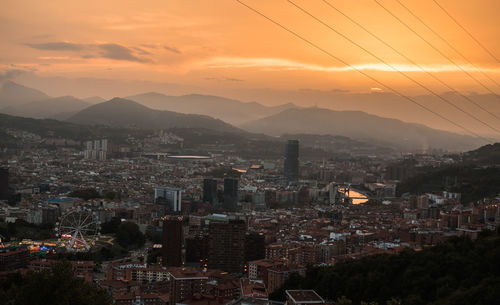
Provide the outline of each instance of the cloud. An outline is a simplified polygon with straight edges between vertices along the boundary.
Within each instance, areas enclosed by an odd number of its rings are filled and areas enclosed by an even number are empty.
[[[61,51],[79,52],[84,53],[80,56],[85,59],[96,58],[103,58],[144,63],[151,62],[151,60],[137,55],[150,55],[151,53],[141,48],[135,47],[131,47],[131,48],[114,43],[85,44],[66,42],[59,42],[34,43],[26,43],[25,45],[38,50]],[[53,56],[50,58],[56,58],[62,59],[62,56]]]
[[[142,47],[144,47],[152,49],[155,49],[159,46],[152,44],[141,44]]]
[[[7,69],[9,70],[5,70],[2,74],[2,72],[0,72],[0,81],[9,80],[14,78],[26,72],[27,71],[16,69]]]
[[[181,54],[181,51],[178,49],[174,47],[168,46],[164,46],[164,49],[171,52],[178,54]]]
[[[337,93],[349,93],[350,91],[351,90],[341,89],[334,89],[330,90],[330,92]]]
[[[67,56],[40,56],[36,58],[39,58],[37,59],[48,60],[67,60],[71,58]]]
[[[232,78],[226,78],[223,80],[236,82],[240,82],[244,81],[242,79]]]
[[[74,51],[83,50],[85,47],[85,45],[75,43],[63,42],[49,42],[45,43],[28,43],[24,44],[32,48],[40,50],[49,50],[68,51]]]
[[[201,65],[208,68],[220,69],[235,68],[254,68],[281,71],[292,71],[299,70],[323,72],[338,72],[362,70],[384,71],[389,72],[396,72],[392,68],[382,63],[374,63],[354,64],[350,66],[325,66],[307,63],[281,58],[258,58],[236,57],[215,57],[208,60],[201,62]],[[423,65],[424,70],[428,72],[459,72],[462,70],[453,65],[436,64],[434,65]],[[399,71],[408,72],[422,72],[421,68],[415,65],[399,64],[390,64]],[[485,72],[500,72],[500,68],[479,67],[479,70]],[[462,65],[461,68],[467,71],[476,71],[475,67],[468,65]]]
[[[122,60],[138,62],[149,62],[150,60],[143,58],[138,57],[133,54],[132,50],[126,47],[117,44],[111,43],[106,44],[101,44],[97,46],[102,50],[100,54],[102,57],[117,60]]]
[[[221,78],[211,77],[205,77],[204,80],[213,81],[223,81],[238,82],[242,82],[245,80],[235,78],[231,78],[225,77]]]
[[[138,47],[133,47],[131,48],[138,52],[138,54],[145,55],[152,55],[152,53],[142,48]]]
[[[298,91],[317,93],[349,93],[350,91],[351,90],[341,89],[337,89],[339,88],[328,90],[321,90],[309,88],[302,88]]]

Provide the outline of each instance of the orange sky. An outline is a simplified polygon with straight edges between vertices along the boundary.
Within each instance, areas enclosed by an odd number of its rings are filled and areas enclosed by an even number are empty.
[[[306,88],[318,90],[336,89],[363,92],[377,91],[380,86],[294,37],[232,0],[200,1],[166,0],[111,0],[61,1],[18,0],[3,1],[0,15],[0,71],[26,71],[39,77],[92,78],[173,83],[203,90],[217,88],[219,95],[240,88],[268,88],[272,90],[296,90]],[[408,56],[459,90],[481,92],[487,92],[402,26],[372,0],[347,1],[329,0],[335,5]],[[425,92],[372,57],[302,13],[286,1],[247,0],[249,4],[296,31],[342,59],[408,94],[420,94]],[[447,39],[486,74],[500,82],[500,66],[444,14],[432,0],[402,0],[410,9]],[[305,8],[380,57],[439,92],[449,91],[360,29],[319,0],[296,0],[297,4]],[[476,36],[495,56],[500,57],[500,0],[440,0],[439,2]],[[414,19],[394,0],[378,0],[385,6],[406,21],[445,53],[493,90],[499,92],[499,88],[472,67]],[[120,95],[119,91],[108,95]]]

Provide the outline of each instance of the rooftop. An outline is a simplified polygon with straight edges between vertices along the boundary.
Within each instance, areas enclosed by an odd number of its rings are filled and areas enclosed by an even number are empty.
[[[313,290],[286,290],[286,293],[289,298],[291,298],[294,303],[320,304],[325,303],[323,299]]]

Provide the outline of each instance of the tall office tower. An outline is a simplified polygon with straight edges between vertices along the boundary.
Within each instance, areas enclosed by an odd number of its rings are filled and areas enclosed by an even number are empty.
[[[237,209],[238,195],[238,179],[230,178],[225,178],[224,181],[224,208],[229,211],[234,211]]]
[[[155,190],[155,203],[157,203],[161,201],[166,202],[170,211],[175,212],[181,212],[182,206],[182,189],[169,187],[156,187]],[[163,200],[158,200],[159,198],[163,198]]]
[[[208,202],[213,206],[217,204],[217,180],[208,178],[204,179],[203,186],[203,200],[204,202]]]
[[[284,175],[287,182],[297,182],[299,177],[299,140],[288,140],[285,146]]]
[[[183,262],[183,236],[184,238],[183,229],[183,216],[167,216],[162,219],[163,223],[162,246],[162,250],[163,264],[166,266],[181,266]]]
[[[8,199],[9,195],[9,187],[8,189],[9,183],[9,172],[8,168],[1,168],[0,166],[0,200],[4,200]]]
[[[101,145],[101,141],[99,140],[94,140],[94,150],[99,151],[101,148],[100,143]]]
[[[208,267],[211,269],[220,269],[224,271],[235,273],[240,273],[244,272],[245,260],[245,236],[247,228],[244,220],[229,220],[227,221],[211,221],[209,225],[208,261]]]

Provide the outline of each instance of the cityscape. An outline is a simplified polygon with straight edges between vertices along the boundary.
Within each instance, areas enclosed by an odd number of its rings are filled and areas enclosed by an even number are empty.
[[[411,1],[363,0],[361,5],[327,1],[246,1],[147,3],[109,1],[88,4],[55,2],[46,7],[37,2],[9,3],[0,17],[4,58],[0,58],[0,304],[265,305],[499,304],[500,294],[500,114],[498,86],[500,71],[498,64],[499,2],[487,0],[465,3],[446,0]],[[326,14],[336,13],[344,20],[326,19]],[[411,64],[386,54],[391,50]],[[343,66],[329,66],[333,57]]]

